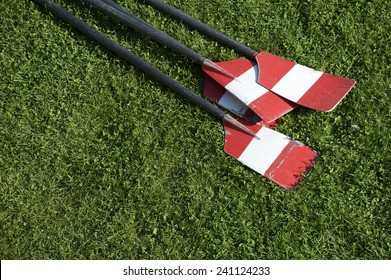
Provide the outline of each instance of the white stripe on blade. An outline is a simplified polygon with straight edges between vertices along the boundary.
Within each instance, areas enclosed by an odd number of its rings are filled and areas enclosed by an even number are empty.
[[[260,140],[254,138],[243,152],[238,159],[239,161],[263,175],[273,163],[288,144],[291,140],[290,138],[276,131],[269,129],[263,126],[257,134]]]
[[[258,66],[256,65],[254,66],[226,85],[225,88],[247,105],[248,105],[269,91],[257,82],[258,76]]]
[[[243,116],[246,112],[248,108],[248,107],[237,98],[231,93],[227,91],[226,91],[219,101],[217,103],[226,109],[240,116]]]
[[[270,90],[294,102],[297,102],[315,83],[322,75],[324,73],[313,69],[297,64]]]

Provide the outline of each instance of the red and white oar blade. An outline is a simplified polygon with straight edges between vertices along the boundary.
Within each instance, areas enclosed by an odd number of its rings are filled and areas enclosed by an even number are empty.
[[[257,82],[258,76],[258,68],[256,63],[244,58],[237,59],[225,62],[217,62],[216,64],[236,77],[235,79],[207,65],[202,66],[204,73],[222,86],[259,116],[266,122],[271,122],[291,111],[295,108],[296,104],[287,100],[263,87]]]
[[[317,152],[309,147],[278,132],[258,124],[251,124],[243,120],[238,120],[249,129],[255,133],[260,138],[257,139],[239,129],[228,122],[224,122],[225,136],[225,144],[224,148],[225,152],[257,172],[284,188],[291,190],[301,182],[304,174],[313,166],[318,156]]]
[[[254,123],[261,121],[261,118],[250,109],[242,102],[229,92],[223,87],[211,78],[209,76],[205,76],[204,89],[204,93],[203,91],[204,96],[221,106],[232,113],[240,117],[250,121]],[[276,121],[272,121],[269,125],[274,127],[276,125]]]
[[[330,111],[337,106],[340,101],[344,98],[354,85],[356,81],[349,79],[335,76],[306,67],[285,59],[265,52],[261,52],[256,56],[259,72],[258,82],[263,86],[283,97],[300,105],[310,108],[322,111]]]

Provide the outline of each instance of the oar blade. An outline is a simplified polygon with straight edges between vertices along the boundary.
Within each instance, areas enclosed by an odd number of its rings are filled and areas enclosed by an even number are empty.
[[[263,122],[261,123],[268,127],[275,127],[277,123],[277,119],[271,122],[267,122],[263,120],[248,107],[244,103],[239,100],[231,93],[211,78],[209,76],[205,76],[204,87],[203,95],[213,102],[219,105],[232,113],[253,123]]]
[[[256,63],[244,58],[241,58],[224,62],[217,62],[216,64],[236,77],[235,79],[206,65],[203,66],[203,70],[205,74],[214,80],[232,94],[245,105],[249,107],[252,111],[262,118],[265,122],[271,122],[281,117],[295,108],[296,104],[285,99],[268,90],[257,82],[258,76],[258,68]]]
[[[324,111],[330,111],[336,107],[353,87],[356,81],[332,75],[309,68],[277,56],[264,52],[260,52],[256,57],[259,72],[258,83],[277,94],[291,101],[303,106],[317,110]]]
[[[314,163],[318,156],[317,152],[309,147],[278,132],[258,124],[251,124],[243,120],[239,121],[259,136],[259,140],[242,131],[227,122],[224,122],[225,136],[225,144],[224,151],[245,165],[269,179],[285,189],[292,190],[303,180],[304,175],[313,167]]]

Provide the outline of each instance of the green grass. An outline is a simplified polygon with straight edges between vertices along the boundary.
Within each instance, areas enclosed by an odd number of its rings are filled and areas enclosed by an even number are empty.
[[[0,9],[0,259],[391,259],[390,171],[391,167],[390,114],[391,65],[390,34],[391,2],[386,0],[328,1],[210,0],[166,1],[255,49],[269,52],[330,73],[355,79],[358,83],[344,101],[330,114],[301,108],[284,117],[276,129],[315,148],[320,154],[319,161],[300,187],[292,192],[286,191],[237,162],[223,152],[223,130],[221,124],[206,113],[118,58],[30,1],[2,0]],[[66,8],[200,95],[203,81],[201,69],[184,58],[75,1],[57,0]],[[160,13],[138,1],[123,0],[118,2],[203,55],[217,61],[233,59],[239,55]]]

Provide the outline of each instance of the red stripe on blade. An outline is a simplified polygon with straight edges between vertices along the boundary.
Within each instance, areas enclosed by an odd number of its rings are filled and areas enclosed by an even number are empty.
[[[240,58],[234,60],[222,62],[216,62],[217,65],[223,68],[234,76],[237,77],[244,73],[253,67],[255,65],[249,60],[244,58]],[[223,73],[219,72],[215,69],[209,66],[203,64],[202,69],[205,73],[224,87],[226,85],[230,83],[233,79]]]
[[[286,74],[290,70],[294,67],[295,63],[277,56],[265,52],[261,52],[255,57],[258,65],[259,73],[258,82],[266,88],[270,89],[276,85]]]
[[[293,110],[296,106],[296,104],[277,95],[269,91],[248,105],[251,109],[261,115],[265,122],[272,122]]]

